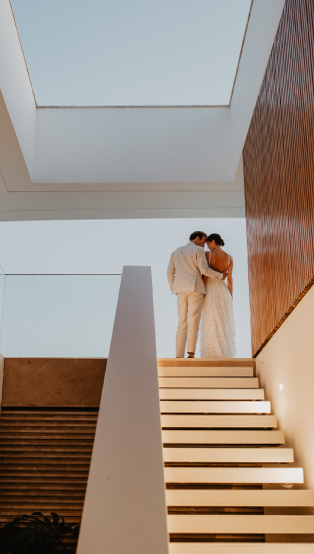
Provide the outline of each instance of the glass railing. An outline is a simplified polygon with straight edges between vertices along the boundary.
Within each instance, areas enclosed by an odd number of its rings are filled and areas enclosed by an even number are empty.
[[[0,267],[0,354],[1,352],[1,334],[2,324],[3,304],[4,295],[5,279],[5,274],[1,266]]]
[[[1,333],[0,352],[5,357],[104,357],[108,356],[121,279],[121,275],[7,275],[0,273],[0,291]]]

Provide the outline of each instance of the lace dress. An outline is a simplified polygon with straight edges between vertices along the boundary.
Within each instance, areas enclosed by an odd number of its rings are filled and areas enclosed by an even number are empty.
[[[232,358],[236,356],[235,341],[235,334],[233,308],[233,301],[226,282],[221,280],[213,279],[208,278],[205,286],[206,292],[201,320],[200,349],[201,358]],[[228,268],[230,264],[230,255],[228,261]]]

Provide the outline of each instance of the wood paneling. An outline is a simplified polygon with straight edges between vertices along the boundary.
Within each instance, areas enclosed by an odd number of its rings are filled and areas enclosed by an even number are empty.
[[[314,136],[314,0],[287,0],[272,50],[243,151],[247,230],[252,336],[252,351],[254,356],[269,339],[312,282],[314,271]]]

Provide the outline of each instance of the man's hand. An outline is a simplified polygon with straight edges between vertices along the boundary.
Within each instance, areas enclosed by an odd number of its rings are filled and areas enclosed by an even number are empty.
[[[227,270],[223,272],[222,275],[223,275],[222,280],[225,280],[227,276],[228,273]]]

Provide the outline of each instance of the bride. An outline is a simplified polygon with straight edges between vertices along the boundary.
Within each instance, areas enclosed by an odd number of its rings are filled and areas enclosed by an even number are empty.
[[[235,343],[235,336],[233,310],[233,281],[232,277],[233,265],[233,258],[221,249],[225,243],[219,234],[214,233],[208,236],[206,240],[209,251],[205,253],[209,264],[211,268],[220,272],[227,271],[227,282],[220,280],[204,278],[206,292],[203,306],[203,310],[201,322],[201,329],[200,346],[201,358],[232,358],[236,356]]]

